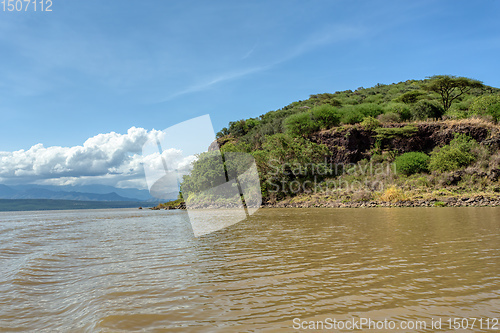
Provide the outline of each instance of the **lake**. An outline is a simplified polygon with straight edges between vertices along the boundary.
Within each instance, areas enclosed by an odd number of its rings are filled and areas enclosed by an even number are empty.
[[[440,331],[432,323],[442,320],[442,331],[449,331],[447,319],[477,318],[482,320],[483,330],[477,325],[469,331],[495,332],[494,320],[500,318],[500,208],[377,208],[372,209],[261,209],[247,220],[206,236],[195,238],[185,212],[126,209],[0,213],[0,331],[96,332],[289,332],[299,328],[333,321],[390,320],[398,324],[415,321],[427,322],[427,326],[410,330],[417,332]]]

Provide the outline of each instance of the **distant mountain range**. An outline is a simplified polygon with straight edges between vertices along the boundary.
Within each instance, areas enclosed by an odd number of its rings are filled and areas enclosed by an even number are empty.
[[[154,205],[146,202],[120,201],[92,201],[70,200],[35,199],[0,199],[0,212],[25,211],[54,210],[64,210],[87,209],[98,209],[121,208],[128,208],[149,207]]]
[[[143,190],[128,188],[123,189],[110,186],[102,185],[63,186],[37,185],[6,185],[0,184],[0,199],[41,199],[64,200],[91,201],[97,201],[118,202],[122,201],[158,202],[158,200],[150,195],[148,190]],[[172,199],[176,199],[174,196]]]

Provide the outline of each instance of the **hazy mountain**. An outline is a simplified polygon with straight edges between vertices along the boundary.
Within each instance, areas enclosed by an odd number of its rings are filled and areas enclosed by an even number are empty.
[[[118,201],[92,201],[70,200],[35,199],[0,199],[0,211],[22,211],[45,210],[54,210],[95,209],[118,208],[130,208],[147,207],[153,205],[142,202]]]
[[[158,202],[158,199],[154,198],[150,195],[148,190],[130,189],[122,189],[104,185],[65,186],[37,185],[14,185],[8,186],[0,184],[0,198],[5,199],[42,199],[65,200],[92,201],[139,201]],[[175,195],[172,195],[172,199],[175,199]]]
[[[12,189],[12,188],[2,184],[0,184],[0,198],[8,198],[16,193],[16,190]]]
[[[30,184],[28,185],[10,185],[11,188],[18,190],[23,190],[23,191],[35,189],[43,189],[58,192],[80,192],[85,193],[104,194],[108,194],[114,192],[120,196],[127,198],[131,198],[135,200],[146,201],[148,200],[155,201],[157,200],[150,195],[148,190],[141,190],[133,188],[117,188],[112,186],[104,185],[68,185],[64,186],[46,185],[36,185]]]

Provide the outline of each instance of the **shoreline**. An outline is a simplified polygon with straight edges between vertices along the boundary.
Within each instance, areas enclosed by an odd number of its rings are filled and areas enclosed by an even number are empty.
[[[436,208],[445,207],[451,208],[468,207],[500,207],[500,197],[489,197],[482,195],[477,195],[468,197],[452,197],[414,200],[416,199],[393,201],[382,201],[378,200],[364,201],[345,201],[337,200],[329,201],[313,199],[299,201],[293,200],[296,198],[286,199],[273,204],[267,203],[262,204],[259,208],[267,209],[278,208],[410,208],[423,207],[427,208],[438,207]],[[206,207],[196,207],[190,208],[195,210],[212,209],[234,209],[238,207],[230,207],[222,205],[210,205]],[[180,205],[176,207],[151,207],[150,210],[186,210],[186,205]]]
[[[368,201],[349,201],[343,202],[338,200],[325,202],[325,201],[320,200],[294,201],[293,199],[280,201],[273,204],[263,204],[260,208],[399,208],[422,207],[500,207],[500,197],[486,197],[482,195],[475,195],[477,196],[465,197],[451,197],[436,199],[431,199],[391,201],[380,201],[376,200]]]

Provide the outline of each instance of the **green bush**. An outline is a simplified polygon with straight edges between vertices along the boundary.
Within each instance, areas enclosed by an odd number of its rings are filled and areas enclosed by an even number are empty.
[[[358,110],[353,106],[346,106],[341,109],[341,122],[344,124],[354,124],[359,123],[364,119],[364,115]]]
[[[401,119],[401,120],[405,121],[410,120],[412,116],[410,107],[407,105],[403,103],[388,103],[385,107],[385,113],[395,113],[399,115]]]
[[[458,112],[467,113],[470,107],[472,100],[470,99],[466,99],[468,100],[459,101],[454,103],[446,113],[450,112],[451,111]]]
[[[335,98],[335,94],[327,93],[321,93],[323,94],[310,95],[310,100],[314,102],[314,105],[321,104],[319,105],[327,104],[331,106],[338,107],[340,107],[342,104],[339,100]]]
[[[362,101],[365,103],[374,103],[378,104],[383,102],[384,100],[384,95],[380,94],[376,94],[370,95],[370,94]]]
[[[472,102],[469,110],[471,115],[488,115],[492,116],[493,120],[497,122],[500,120],[500,95],[489,95],[483,96],[477,98]]]
[[[500,120],[500,103],[496,103],[488,107],[487,112],[488,114],[492,116],[495,122],[499,122]]]
[[[310,112],[304,112],[300,113],[294,114],[285,119],[284,123],[286,131],[289,135],[296,137],[301,136],[306,136],[313,133],[319,129],[318,124],[313,120]]]
[[[395,162],[396,164],[396,168],[397,172],[400,172],[406,175],[411,175],[416,173],[429,172],[429,164],[430,158],[427,154],[420,152],[408,152],[396,158]]]
[[[487,95],[485,96],[481,96],[474,99],[470,106],[470,112],[474,114],[486,114],[489,108],[494,105],[500,103],[500,95]]]
[[[444,113],[444,109],[442,107],[425,100],[422,100],[413,105],[411,109],[412,118],[415,120],[425,120],[429,118],[441,118]]]
[[[389,123],[393,122],[396,123],[401,121],[401,118],[399,114],[391,112],[383,114],[382,114],[378,116],[378,120],[383,123]]]
[[[392,128],[378,128],[374,131],[377,133],[376,138],[380,140],[385,139],[391,139],[399,136],[400,137],[409,137],[413,135],[418,132],[418,128],[413,125],[407,125],[405,126],[400,128],[396,127]]]
[[[436,148],[431,154],[431,157],[429,165],[430,170],[443,172],[456,170],[463,167],[467,166],[476,161],[480,147],[478,143],[475,140],[464,134],[456,133],[454,139],[447,145],[440,148]]]
[[[279,133],[283,132],[283,119],[281,118],[272,118],[274,119],[265,120],[267,121],[260,126],[259,127],[257,133],[261,136],[273,135]]]
[[[366,117],[370,116],[372,117],[376,117],[381,114],[382,114],[384,110],[383,109],[380,105],[372,103],[365,103],[354,106],[354,108]]]
[[[381,124],[379,120],[373,117],[370,116],[365,118],[364,119],[361,123],[361,126],[366,130],[368,130],[372,131],[381,126]]]
[[[306,180],[316,180],[321,181],[321,175],[332,174],[327,172],[317,173],[315,167],[327,166],[324,162],[326,157],[331,156],[328,148],[324,145],[314,143],[305,138],[297,137],[291,137],[286,134],[280,133],[275,135],[267,137],[262,145],[262,149],[256,150],[251,153],[255,159],[259,173],[263,195],[265,196],[276,190],[276,184],[280,184],[280,190],[276,194],[280,199],[285,195],[294,194],[289,192],[291,187],[285,185],[293,181],[297,181],[303,185]],[[296,174],[296,166],[300,166],[308,169],[301,173]]]
[[[341,116],[335,107],[325,104],[317,107],[314,107],[311,111],[313,116],[313,120],[315,120],[319,126],[319,127],[323,129],[327,129],[339,125]]]

